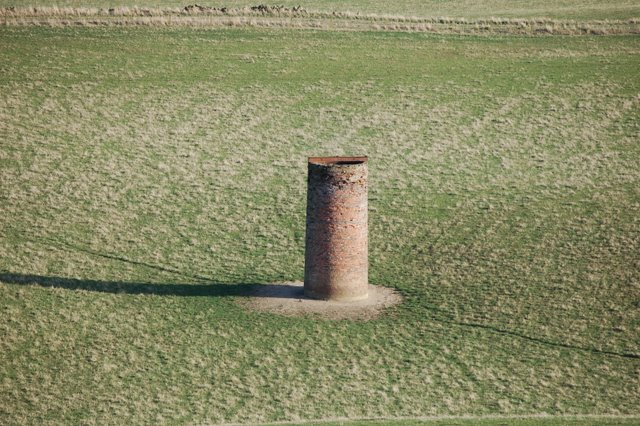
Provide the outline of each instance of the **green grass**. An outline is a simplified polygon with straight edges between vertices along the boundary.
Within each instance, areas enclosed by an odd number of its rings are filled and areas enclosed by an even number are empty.
[[[640,4],[634,0],[610,0],[606,2],[595,0],[538,0],[534,2],[523,0],[511,0],[507,1],[491,0],[476,1],[472,0],[398,0],[391,2],[375,0],[316,0],[304,1],[285,0],[272,3],[291,7],[301,5],[308,10],[325,11],[355,12],[370,14],[390,14],[410,16],[447,16],[471,18],[484,18],[493,16],[522,18],[529,17],[544,17],[581,20],[598,19],[627,19],[633,17],[640,17]],[[52,6],[71,7],[102,7],[102,8],[137,5],[143,7],[181,7],[196,3],[202,5],[235,7],[252,6],[262,2],[245,0],[209,1],[198,2],[183,0],[110,0],[106,1],[94,0],[0,0],[0,7]]]
[[[253,422],[307,419],[491,415],[639,414],[640,242],[640,144],[640,37],[469,37],[419,34],[238,29],[216,30],[177,29],[1,27],[0,40],[0,423],[4,424]],[[244,311],[236,302],[250,285],[302,279],[307,155],[365,154],[370,157],[370,276],[373,283],[398,289],[406,302],[376,321],[358,322],[290,318]]]

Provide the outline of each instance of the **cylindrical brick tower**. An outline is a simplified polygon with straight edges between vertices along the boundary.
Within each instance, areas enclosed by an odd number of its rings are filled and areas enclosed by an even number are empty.
[[[305,296],[317,299],[341,301],[356,301],[368,298],[368,240],[367,157],[309,157],[308,162],[308,180],[306,234],[304,292]]]

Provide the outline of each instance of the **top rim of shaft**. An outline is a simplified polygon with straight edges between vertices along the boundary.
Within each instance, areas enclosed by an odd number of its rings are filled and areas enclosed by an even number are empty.
[[[310,164],[326,166],[334,166],[357,165],[367,163],[369,157],[365,156],[334,156],[330,157],[308,157],[308,163]]]

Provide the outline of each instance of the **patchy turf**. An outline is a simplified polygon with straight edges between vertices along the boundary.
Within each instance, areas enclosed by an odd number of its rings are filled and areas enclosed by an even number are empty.
[[[640,39],[636,37],[466,37],[417,34],[251,30],[2,27],[0,39],[0,423],[115,423],[124,417],[135,423],[252,422],[328,418],[517,414],[639,414],[640,360],[640,217],[640,145]],[[406,301],[372,322],[327,321],[249,312],[235,304],[254,285],[302,279],[306,155],[365,154],[370,157],[370,281],[401,291]]]

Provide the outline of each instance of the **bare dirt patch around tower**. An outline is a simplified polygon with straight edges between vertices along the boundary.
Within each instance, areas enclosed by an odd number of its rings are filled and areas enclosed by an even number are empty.
[[[340,320],[346,319],[364,321],[374,319],[381,315],[384,310],[400,303],[403,299],[398,292],[390,288],[369,284],[369,295],[367,299],[354,302],[343,302],[311,299],[304,296],[302,281],[285,283],[264,285],[258,286],[248,297],[239,302],[244,308],[257,311],[273,313],[288,316],[316,316],[323,319]]]

